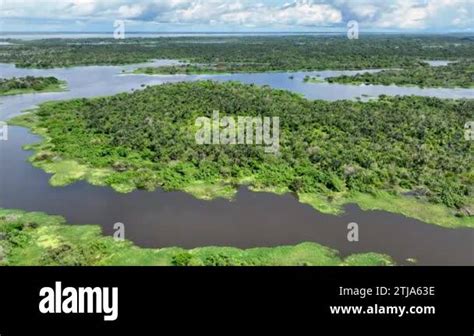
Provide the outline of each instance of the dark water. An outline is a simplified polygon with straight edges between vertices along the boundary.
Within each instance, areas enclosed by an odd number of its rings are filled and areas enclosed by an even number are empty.
[[[219,199],[212,201],[202,201],[182,192],[138,191],[128,194],[119,194],[108,188],[92,186],[82,181],[66,187],[55,188],[48,185],[49,175],[26,162],[30,153],[22,150],[22,145],[35,142],[39,139],[20,127],[10,127],[8,141],[0,141],[0,207],[39,211],[61,215],[73,224],[100,224],[106,234],[112,234],[114,222],[125,223],[126,238],[141,246],[148,247],[180,246],[187,248],[212,245],[242,247],[273,246],[313,241],[339,250],[344,255],[362,252],[376,252],[385,253],[393,257],[401,264],[408,258],[418,259],[419,264],[434,265],[474,265],[474,229],[447,229],[382,211],[362,211],[355,205],[346,206],[346,213],[340,216],[323,215],[309,206],[300,203],[291,194],[280,196],[268,193],[254,193],[242,188],[234,201]],[[287,73],[219,76],[120,76],[121,67],[91,67],[45,70],[21,70],[8,65],[0,65],[1,75],[6,77],[27,75],[53,75],[67,80],[71,91],[58,93],[32,94],[0,98],[0,120],[5,120],[43,101],[112,94],[138,88],[142,83],[159,84],[164,82],[208,78],[223,80],[233,79],[249,83],[264,84],[305,94],[309,97],[331,100],[343,98],[352,98],[372,92],[374,87],[345,86],[341,92],[338,85],[302,83],[305,73],[295,73],[292,80]],[[433,89],[428,95],[474,97],[474,90]],[[347,239],[347,224],[355,221],[360,227],[360,242],[351,244]],[[317,72],[323,77],[342,72]],[[377,90],[388,89],[380,86]]]
[[[347,206],[345,214],[340,216],[324,215],[301,203],[291,194],[280,196],[269,193],[253,193],[242,187],[234,201],[219,199],[212,201],[201,201],[183,192],[137,191],[127,194],[120,194],[109,188],[95,187],[83,181],[60,189],[48,185],[49,175],[26,162],[29,152],[21,150],[21,145],[39,140],[24,128],[11,127],[9,141],[0,141],[0,174],[1,178],[0,207],[39,211],[65,216],[71,224],[100,224],[106,234],[113,234],[113,223],[120,222],[125,223],[126,237],[143,247],[156,247],[179,246],[187,248],[213,245],[242,247],[274,246],[312,241],[340,250],[343,255],[354,253],[373,251],[389,254],[402,264],[408,258],[416,258],[420,264],[433,265],[474,265],[474,229],[447,229],[383,211],[363,211],[354,205]],[[360,228],[360,242],[351,244],[347,239],[347,225],[352,222],[358,223]]]

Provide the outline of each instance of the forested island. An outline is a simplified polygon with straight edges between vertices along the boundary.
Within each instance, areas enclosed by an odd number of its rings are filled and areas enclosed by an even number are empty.
[[[109,97],[45,103],[35,112],[17,117],[9,123],[30,127],[44,138],[44,142],[27,147],[35,150],[32,163],[52,174],[51,183],[60,186],[82,179],[97,185],[108,185],[121,192],[128,192],[137,188],[152,190],[159,187],[168,190],[183,190],[201,198],[232,197],[238,185],[245,184],[257,191],[290,192],[297,194],[300,200],[325,213],[340,213],[343,204],[355,202],[365,209],[380,209],[401,213],[430,223],[451,227],[474,227],[474,218],[468,216],[472,213],[474,185],[473,164],[473,143],[464,140],[464,124],[474,118],[474,101],[441,99],[425,97],[385,97],[365,103],[353,101],[310,101],[290,92],[232,82],[222,83],[204,81],[200,82],[167,84]],[[198,145],[195,140],[197,117],[210,117],[216,109],[223,115],[267,116],[280,118],[280,154],[267,154],[262,147],[245,145]]]
[[[27,93],[44,92],[55,92],[64,90],[65,83],[61,81],[54,77],[41,77],[25,76],[27,77],[11,78],[0,78],[0,95],[11,95]]]
[[[427,64],[423,63],[415,67],[409,67],[405,69],[395,70],[384,70],[380,72],[359,74],[352,76],[346,76],[332,77],[325,79],[330,83],[357,84],[391,85],[408,86],[415,85],[421,87],[438,87],[453,88],[457,87],[466,88],[470,88],[474,87],[474,58],[467,60],[462,60],[443,66],[433,67]]]
[[[308,75],[304,77],[303,81],[307,83],[322,83],[326,81],[322,78],[318,76],[310,76]]]
[[[219,71],[242,72],[325,70],[331,70],[385,68],[404,68],[418,65],[421,60],[430,59],[453,60],[473,58],[474,52],[473,37],[460,35],[446,36],[425,35],[421,36],[381,35],[369,34],[358,40],[347,40],[347,36],[253,36],[231,37],[173,37],[151,38],[129,38],[125,40],[103,39],[52,39],[25,41],[8,39],[3,41],[12,43],[1,47],[0,62],[7,63],[15,63],[18,67],[41,68],[66,67],[84,65],[115,65],[141,63],[157,59],[171,59],[184,61],[191,64],[214,68],[218,67]],[[169,67],[169,71],[185,71],[186,69]]]
[[[175,75],[180,74],[189,75],[212,74],[236,73],[243,72],[253,72],[256,70],[250,65],[236,65],[228,64],[206,65],[200,65],[184,64],[186,65],[170,66],[146,67],[139,67],[133,71],[134,74],[163,75]]]
[[[18,210],[0,209],[0,266],[134,266],[138,265],[143,266],[380,266],[393,265],[394,261],[388,256],[376,253],[355,254],[342,258],[337,251],[315,243],[304,243],[294,246],[282,246],[271,248],[256,248],[245,250],[229,247],[206,247],[187,250],[180,248],[145,249],[134,246],[131,242],[115,240],[111,237],[102,236],[100,226],[84,225],[68,225],[61,216],[49,216],[43,213],[30,213]]]

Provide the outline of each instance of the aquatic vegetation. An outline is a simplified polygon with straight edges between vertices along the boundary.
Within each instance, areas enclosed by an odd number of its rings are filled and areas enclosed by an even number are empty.
[[[9,266],[19,265],[40,266],[46,265],[51,266],[167,266],[304,266],[382,266],[393,265],[394,261],[389,256],[376,253],[353,254],[343,258],[337,251],[315,243],[304,243],[294,246],[284,246],[265,248],[254,248],[245,250],[229,247],[205,247],[188,250],[176,247],[156,249],[139,248],[129,241],[115,240],[111,237],[102,236],[100,226],[86,225],[68,225],[62,217],[35,212],[27,212],[16,210],[0,209],[0,265]]]
[[[304,81],[304,82],[309,83],[322,83],[326,82],[326,80],[321,78],[322,77],[314,77],[307,75],[309,76],[305,76]]]

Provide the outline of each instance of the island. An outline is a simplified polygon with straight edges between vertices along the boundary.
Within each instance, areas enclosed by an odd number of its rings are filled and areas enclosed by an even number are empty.
[[[474,88],[474,59],[466,59],[443,66],[431,66],[423,62],[415,67],[409,67],[405,69],[393,70],[385,70],[374,73],[364,73],[351,76],[344,75],[344,76],[326,78],[329,83],[354,84],[381,85],[416,86],[420,87],[469,88]]]
[[[65,91],[65,82],[61,81],[54,77],[41,77],[25,76],[27,77],[0,78],[0,95],[4,96],[7,95],[12,95],[30,93],[53,92]]]
[[[95,185],[108,186],[125,193],[138,189],[183,190],[205,200],[220,197],[233,198],[239,185],[248,185],[252,190],[296,194],[300,200],[325,213],[340,214],[345,203],[356,203],[364,209],[379,209],[397,213],[447,227],[474,227],[472,177],[473,157],[473,143],[464,139],[464,124],[473,117],[474,101],[467,99],[456,100],[427,97],[381,97],[374,101],[311,101],[291,92],[233,82],[200,81],[165,84],[115,96],[44,103],[35,111],[15,117],[9,124],[28,127],[43,137],[43,142],[26,148],[36,151],[30,162],[52,174],[51,185],[62,186],[80,180],[86,180]],[[279,117],[279,152],[269,153],[261,146],[239,144],[231,145],[203,145],[196,142],[196,120],[203,117],[212,118],[217,111],[223,116]]]

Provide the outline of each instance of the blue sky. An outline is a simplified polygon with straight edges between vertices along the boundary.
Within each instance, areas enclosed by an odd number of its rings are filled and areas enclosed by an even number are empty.
[[[348,21],[356,20],[359,24],[361,31],[365,31],[474,32],[474,0],[260,0],[254,1],[244,0],[55,0],[0,0],[0,31],[49,31],[108,32],[113,31],[114,20],[125,20],[127,31],[169,32],[178,31],[233,31],[343,31]]]

